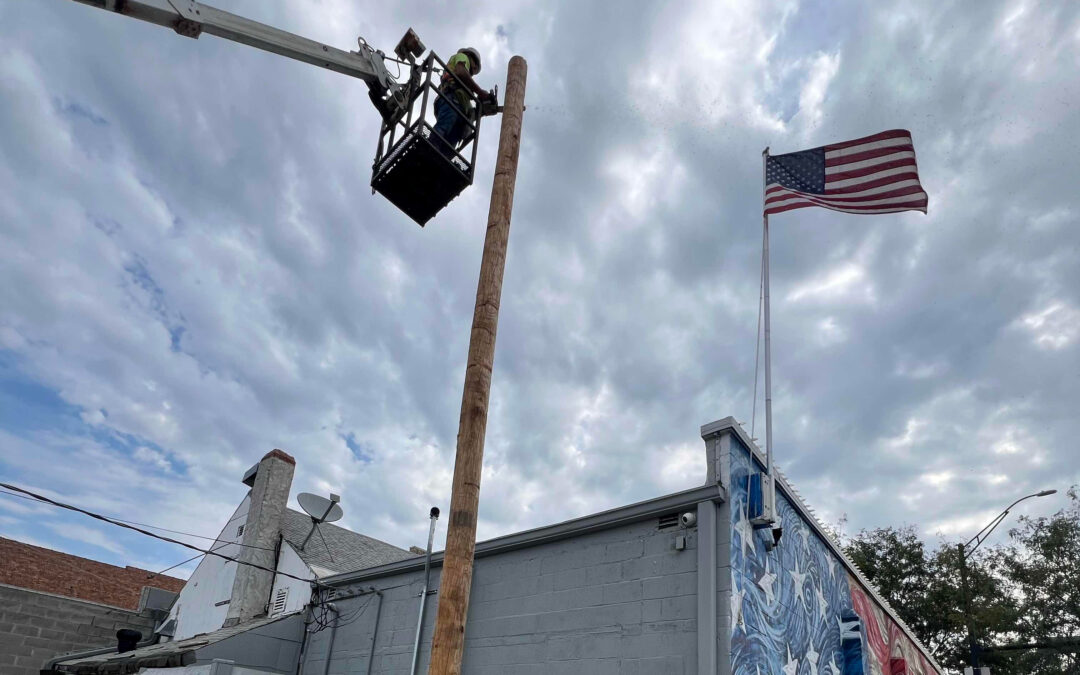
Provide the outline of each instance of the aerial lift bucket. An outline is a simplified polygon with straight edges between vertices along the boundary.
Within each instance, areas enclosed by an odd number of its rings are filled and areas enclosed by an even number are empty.
[[[439,80],[434,76],[447,70],[446,65],[432,51],[419,67],[419,76],[410,88],[407,110],[383,121],[371,179],[372,190],[381,194],[422,227],[473,182],[481,113],[493,112],[489,104],[484,104],[472,94],[472,111],[459,109],[456,101],[439,90]],[[455,148],[435,130],[434,103],[440,99],[453,105],[468,126],[464,141]]]

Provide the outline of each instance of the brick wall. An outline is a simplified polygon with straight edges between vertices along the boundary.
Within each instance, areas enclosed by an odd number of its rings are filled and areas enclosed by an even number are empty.
[[[184,580],[164,575],[151,576],[150,572],[133,567],[120,567],[0,537],[0,583],[133,610],[137,610],[142,587],[147,585],[178,593],[184,585]]]
[[[159,610],[145,610],[141,613],[124,609],[0,584],[0,673],[7,675],[36,675],[47,659],[65,653],[116,645],[116,630],[127,628],[142,631],[144,639],[149,638],[155,626],[155,614],[165,615]]]
[[[697,672],[697,530],[658,529],[656,518],[558,541],[476,559],[469,614],[463,672],[473,675],[686,675]],[[331,675],[366,671],[372,658],[372,674],[408,673],[423,573],[409,573],[362,582],[356,588],[383,588],[382,606],[372,594],[336,601],[341,617],[328,670]],[[305,672],[323,672],[330,630],[314,634],[305,652]],[[426,672],[438,596],[431,597],[424,625],[420,670]],[[686,550],[675,550],[675,536],[686,535]],[[432,570],[433,586],[438,587],[440,569]],[[382,614],[374,635],[376,613]]]

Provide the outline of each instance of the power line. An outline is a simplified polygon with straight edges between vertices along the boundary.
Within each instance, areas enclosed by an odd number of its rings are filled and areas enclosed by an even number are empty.
[[[76,512],[113,525],[138,532],[147,536],[184,547],[208,555],[212,555],[241,565],[245,565],[306,583],[312,583],[320,587],[324,586],[317,578],[313,579],[304,578],[247,561],[243,561],[233,557],[218,553],[213,549],[202,549],[191,544],[167,537],[162,536],[84,509],[57,501],[18,487],[4,483],[0,483],[0,487],[30,496],[38,501]]]
[[[201,553],[164,569],[158,572],[148,574],[146,578],[149,580],[157,576],[163,575],[164,573],[202,557],[206,554],[201,554]]]
[[[125,523],[171,533],[203,539],[215,542],[221,541],[220,537],[212,537],[174,530],[158,526],[113,517],[109,517],[113,520],[120,523]],[[277,551],[274,548],[264,547],[234,542],[227,542],[223,545],[233,545],[248,548],[270,551]],[[10,492],[4,490],[0,490],[0,494],[35,502],[40,500],[23,495]]]

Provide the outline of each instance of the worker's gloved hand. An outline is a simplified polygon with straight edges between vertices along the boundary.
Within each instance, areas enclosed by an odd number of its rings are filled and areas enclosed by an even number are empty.
[[[489,101],[493,103],[497,103],[497,99],[496,95],[493,90],[487,90],[482,96],[482,100]]]

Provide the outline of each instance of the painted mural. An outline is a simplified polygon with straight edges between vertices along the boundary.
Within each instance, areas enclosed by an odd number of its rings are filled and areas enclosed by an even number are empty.
[[[863,621],[864,639],[867,667],[866,672],[872,675],[902,673],[906,675],[933,675],[937,672],[930,663],[899,627],[873,600],[854,577],[848,576],[855,611]]]
[[[747,517],[747,479],[753,471],[749,452],[732,438],[731,482],[730,495],[732,526],[731,562],[732,576],[731,612],[732,616],[731,654],[734,675],[935,675],[937,671],[880,607],[875,603],[788,500],[778,490],[776,507],[783,532],[782,543],[770,552],[765,546],[767,531],[754,531]]]

